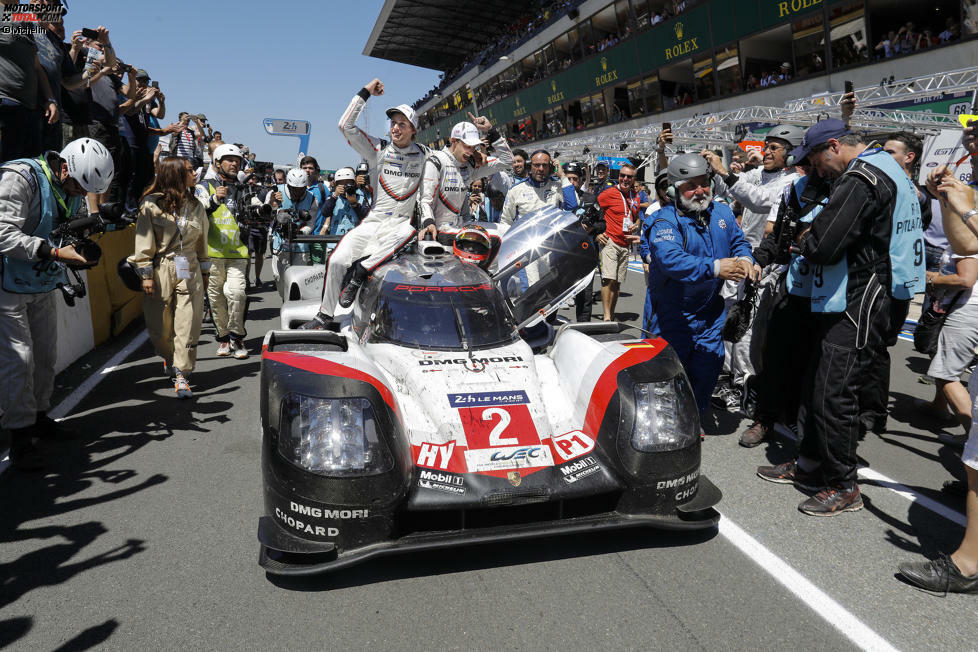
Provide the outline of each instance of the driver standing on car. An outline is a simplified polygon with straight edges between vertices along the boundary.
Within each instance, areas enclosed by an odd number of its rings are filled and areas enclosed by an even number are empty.
[[[721,334],[726,313],[721,291],[724,280],[738,281],[756,276],[750,247],[731,210],[725,205],[713,201],[713,183],[707,161],[698,154],[690,153],[674,157],[668,166],[669,196],[676,203],[664,207],[657,213],[648,228],[648,237],[651,254],[648,282],[648,315],[643,328],[666,339],[674,348],[688,375],[700,413],[705,415],[723,363],[724,349]]]
[[[355,96],[341,118],[339,126],[350,145],[367,161],[377,180],[377,194],[372,209],[362,223],[346,234],[333,251],[327,262],[324,294],[319,311],[315,317],[299,328],[321,330],[332,320],[338,304],[345,309],[352,305],[360,288],[370,273],[388,259],[414,236],[415,230],[411,224],[428,148],[413,142],[417,127],[417,116],[412,108],[404,104],[388,109],[386,113],[390,121],[391,142],[368,135],[355,126],[357,119],[369,97],[383,95],[384,87],[379,79],[374,79]],[[343,289],[343,277],[352,264],[354,269],[351,279]]]
[[[85,138],[70,142],[60,154],[53,151],[35,159],[17,159],[4,163],[0,170],[0,366],[4,380],[0,394],[0,425],[11,432],[10,460],[13,467],[23,470],[39,470],[44,464],[32,441],[34,437],[53,438],[58,436],[58,424],[46,415],[54,385],[57,346],[56,289],[65,279],[65,271],[59,263],[83,267],[90,263],[72,246],[58,247],[50,239],[51,231],[75,212],[86,193],[105,193],[115,172],[109,150],[96,141]]]
[[[512,165],[513,155],[507,142],[483,115],[478,117],[468,114],[472,122],[460,122],[453,127],[449,145],[442,150],[433,152],[425,164],[419,207],[421,216],[421,229],[418,234],[419,240],[429,236],[436,239],[441,232],[449,231],[448,236],[452,236],[453,226],[457,227],[470,183],[508,168]],[[487,138],[492,144],[497,156],[486,156],[477,147],[482,144],[483,134],[487,134]]]

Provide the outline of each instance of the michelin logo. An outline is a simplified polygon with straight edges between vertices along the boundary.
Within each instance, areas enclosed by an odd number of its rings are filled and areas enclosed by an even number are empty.
[[[425,470],[421,470],[419,478],[419,487],[427,489],[437,490],[458,495],[463,495],[466,491],[464,485],[464,480],[462,476],[446,473],[433,472]]]
[[[560,470],[563,475],[563,479],[567,484],[572,484],[582,479],[599,472],[601,468],[593,456],[587,456],[571,464],[560,467]]]

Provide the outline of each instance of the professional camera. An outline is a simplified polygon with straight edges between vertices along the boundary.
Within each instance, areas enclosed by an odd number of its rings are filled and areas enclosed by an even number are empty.
[[[277,234],[286,242],[290,241],[300,233],[300,229],[311,221],[312,217],[309,211],[305,210],[297,210],[293,208],[287,209],[279,209],[272,224],[272,231]],[[280,252],[273,251],[274,255]]]
[[[575,211],[576,216],[577,215],[585,229],[592,235],[596,235],[604,231],[605,227],[604,214],[604,210],[595,201],[580,205]]]
[[[102,251],[98,244],[90,238],[106,232],[108,225],[125,226],[134,222],[136,210],[127,211],[121,202],[99,204],[99,212],[69,221],[52,230],[50,238],[52,242],[58,242],[59,248],[71,246],[90,263],[85,268],[95,267],[101,258]],[[75,268],[68,265],[63,266],[72,273],[76,283],[64,283],[58,285],[68,306],[75,306],[75,298],[83,298],[87,292],[83,280]]]
[[[830,190],[829,185],[812,173],[802,194],[797,200],[801,207],[801,213],[790,197],[786,197],[781,203],[774,228],[774,236],[777,243],[777,255],[774,261],[779,264],[789,264],[791,256],[799,230],[799,221],[806,215],[818,204],[828,197]]]

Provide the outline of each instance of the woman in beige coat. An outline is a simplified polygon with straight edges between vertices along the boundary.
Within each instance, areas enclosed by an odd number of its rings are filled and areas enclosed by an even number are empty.
[[[201,328],[203,296],[211,263],[207,255],[206,239],[208,224],[203,206],[194,198],[195,176],[190,162],[185,158],[171,157],[161,161],[154,183],[146,193],[136,221],[135,252],[129,259],[141,277],[144,295],[143,310],[149,336],[158,354],[163,357],[166,370],[172,371],[175,393],[180,398],[192,398],[188,378],[195,365],[197,344]]]

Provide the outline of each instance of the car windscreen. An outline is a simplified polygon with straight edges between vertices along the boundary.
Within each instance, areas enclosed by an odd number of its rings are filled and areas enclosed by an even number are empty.
[[[449,350],[479,349],[509,344],[517,338],[515,326],[495,289],[489,284],[467,286],[443,287],[386,283],[378,299],[369,324],[370,340],[376,342],[386,342],[415,347]]]

